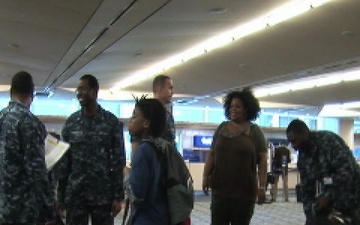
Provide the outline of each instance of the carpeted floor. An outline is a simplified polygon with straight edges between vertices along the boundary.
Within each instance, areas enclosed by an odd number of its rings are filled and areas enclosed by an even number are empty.
[[[262,206],[256,205],[254,215],[251,222],[251,225],[304,225],[305,219],[302,209],[302,204],[297,202],[293,191],[290,191],[289,195],[290,197],[289,202],[283,202],[280,196],[276,202],[260,205]],[[196,194],[196,198],[195,207],[191,216],[192,221],[192,225],[210,225],[210,197],[198,192]],[[122,215],[119,215],[116,219],[115,224],[118,225],[122,225]],[[279,194],[281,195],[281,189]]]

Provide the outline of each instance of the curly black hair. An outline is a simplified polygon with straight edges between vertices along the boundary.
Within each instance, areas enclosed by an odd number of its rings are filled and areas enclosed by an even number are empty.
[[[160,137],[163,133],[165,129],[166,123],[166,110],[162,103],[158,100],[153,98],[146,99],[143,95],[141,98],[136,100],[135,108],[136,108],[141,111],[145,119],[149,120],[150,122],[149,134],[153,137],[155,138]]]
[[[260,108],[259,102],[252,92],[251,89],[247,88],[240,91],[233,91],[229,93],[225,96],[223,100],[224,104],[223,106],[225,110],[225,117],[230,120],[230,108],[232,100],[235,98],[239,99],[242,102],[243,106],[247,113],[246,114],[246,120],[248,121],[252,121],[258,118],[261,109]]]

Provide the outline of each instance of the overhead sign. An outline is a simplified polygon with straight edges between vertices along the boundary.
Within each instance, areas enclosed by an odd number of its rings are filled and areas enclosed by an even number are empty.
[[[193,147],[198,148],[210,148],[212,143],[213,137],[214,136],[208,136],[196,135],[194,136],[193,137]]]

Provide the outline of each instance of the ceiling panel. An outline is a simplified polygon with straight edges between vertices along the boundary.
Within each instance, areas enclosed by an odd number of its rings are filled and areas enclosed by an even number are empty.
[[[19,70],[26,70],[33,74],[38,88],[50,87],[57,90],[76,87],[79,77],[86,73],[92,73],[99,79],[101,88],[108,89],[131,74],[185,50],[204,40],[236,26],[250,21],[291,0],[273,0],[269,1],[257,0],[167,0],[100,0],[84,1],[57,0],[45,2],[38,0],[0,1],[0,84],[9,84],[12,75]],[[236,41],[232,44],[189,61],[163,72],[173,78],[175,84],[176,100],[181,100],[184,104],[204,106],[212,104],[220,105],[214,98],[228,91],[248,86],[256,87],[261,85],[321,74],[360,66],[360,12],[359,0],[335,0],[309,12]],[[261,98],[262,100],[303,105],[316,110],[326,103],[351,101],[359,99],[358,91],[360,83],[356,82],[305,90],[292,93]],[[129,93],[151,93],[152,76],[146,80],[126,88]],[[72,95],[59,91],[58,95],[68,98]]]

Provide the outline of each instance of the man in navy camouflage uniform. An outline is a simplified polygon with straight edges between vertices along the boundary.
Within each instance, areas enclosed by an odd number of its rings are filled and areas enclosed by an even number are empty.
[[[125,164],[123,134],[123,124],[111,113],[103,109],[97,102],[97,97],[99,86],[97,79],[93,76],[88,74],[80,78],[76,91],[79,102],[82,109],[74,113],[68,118],[62,131],[63,140],[70,143],[70,147],[64,160],[60,174],[58,189],[58,204],[60,212],[65,205],[66,213],[66,223],[69,225],[88,225],[88,218],[91,217],[92,225],[110,225],[114,224],[114,218],[121,209],[123,197],[122,174],[122,170]]]
[[[359,215],[360,217],[360,168],[347,145],[341,137],[334,133],[327,131],[311,131],[303,121],[296,119],[289,124],[286,131],[288,139],[294,148],[299,151],[299,155],[298,168],[300,173],[301,183],[303,188],[302,199],[305,216],[309,225],[314,216],[329,212],[331,210],[335,210],[354,219],[352,224],[360,224]],[[321,195],[317,196],[317,187],[320,188]]]
[[[15,74],[12,79],[10,92],[11,100],[8,106],[0,112],[0,122],[1,126],[0,135],[0,225],[34,225],[38,219],[39,210],[43,209],[49,225],[53,223],[54,215],[54,194],[47,176],[47,169],[45,163],[44,141],[46,134],[45,128],[42,122],[30,112],[29,108],[33,99],[34,85],[31,75],[26,72],[22,71]]]

